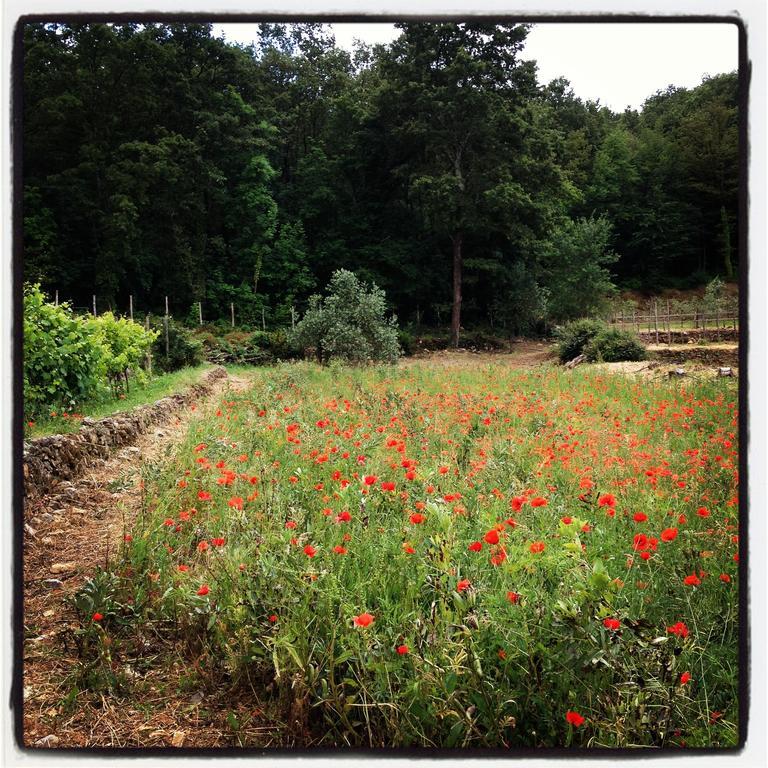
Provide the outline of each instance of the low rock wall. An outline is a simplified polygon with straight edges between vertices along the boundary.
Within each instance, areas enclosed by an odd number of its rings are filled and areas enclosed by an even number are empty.
[[[99,420],[83,419],[79,432],[41,437],[24,443],[23,470],[25,496],[34,496],[48,493],[59,481],[72,479],[96,460],[108,458],[114,449],[131,444],[151,426],[164,422],[184,406],[209,393],[215,382],[228,376],[225,368],[217,367],[205,374],[199,383],[192,385],[182,392],[160,399],[154,403],[138,406],[128,411],[112,415]]]

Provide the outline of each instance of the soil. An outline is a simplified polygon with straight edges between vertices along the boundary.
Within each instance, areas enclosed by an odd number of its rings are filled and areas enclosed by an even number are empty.
[[[423,352],[404,359],[399,364],[404,367],[423,366],[473,368],[479,365],[498,365],[523,368],[532,367],[557,360],[556,348],[554,344],[545,342],[527,341],[517,341],[512,343],[508,352],[477,352],[464,349]]]
[[[154,425],[130,447],[120,449],[71,482],[60,482],[51,494],[26,501],[24,513],[24,638],[23,689],[24,746],[43,748],[81,747],[230,746],[246,736],[250,743],[268,745],[275,727],[254,718],[255,705],[243,698],[213,706],[210,695],[171,695],[162,683],[169,675],[180,679],[185,668],[179,659],[177,669],[159,669],[142,676],[141,694],[124,701],[104,696],[96,706],[75,688],[71,678],[78,661],[70,634],[79,626],[66,599],[115,554],[142,501],[142,466],[163,460],[187,430],[191,420],[217,406],[229,392],[246,390],[250,381],[242,375],[217,381],[209,395],[163,424]],[[226,721],[231,712],[243,726],[235,736]]]

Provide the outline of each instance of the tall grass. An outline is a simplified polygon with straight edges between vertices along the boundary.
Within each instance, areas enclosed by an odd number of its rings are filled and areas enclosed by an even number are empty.
[[[164,637],[208,675],[210,686],[250,686],[283,715],[286,744],[459,747],[585,746],[730,746],[737,739],[737,392],[730,381],[644,383],[587,370],[564,371],[549,367],[523,372],[492,366],[471,370],[322,367],[288,364],[255,373],[252,391],[227,397],[215,413],[195,420],[172,461],[147,477],[148,503],[110,574],[101,573],[77,599],[91,687],[113,688],[118,682],[101,659],[104,638],[120,637],[124,654],[137,653],[137,637]]]

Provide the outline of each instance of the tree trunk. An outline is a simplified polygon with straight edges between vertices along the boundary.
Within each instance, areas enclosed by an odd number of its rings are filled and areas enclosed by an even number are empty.
[[[451,323],[451,338],[453,347],[458,349],[459,343],[459,339],[462,295],[461,296],[462,278],[462,252],[461,252],[463,236],[461,232],[457,232],[452,236],[453,250],[453,299]]]

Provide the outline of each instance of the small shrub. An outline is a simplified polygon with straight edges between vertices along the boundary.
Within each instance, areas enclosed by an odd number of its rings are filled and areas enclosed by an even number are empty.
[[[159,334],[152,345],[152,356],[153,366],[159,371],[166,372],[172,372],[188,366],[200,365],[204,358],[204,352],[203,343],[186,327],[169,318],[168,323],[168,354],[166,354],[165,331],[162,318],[155,318],[151,328]]]
[[[46,301],[38,284],[24,286],[24,408],[27,415],[40,415],[50,409],[71,408],[97,395],[104,386],[108,352],[102,340],[89,328],[88,323],[74,316],[68,304],[55,305]]]
[[[568,323],[555,330],[555,336],[558,342],[558,352],[560,361],[564,363],[570,361],[584,352],[585,345],[601,332],[607,330],[607,326],[602,321],[585,318]]]
[[[638,361],[646,359],[646,350],[634,334],[617,329],[606,329],[601,331],[586,344],[583,352],[590,362],[600,361],[605,362]]]
[[[349,270],[336,270],[327,288],[327,296],[323,298],[317,295],[310,297],[309,308],[295,329],[293,336],[296,343],[304,350],[313,349],[320,362],[326,363],[334,359],[355,363],[364,363],[372,361],[395,362],[401,354],[398,338],[398,329],[395,317],[386,318],[386,301],[384,292],[374,284],[366,286]]]
[[[121,389],[124,381],[127,390],[129,371],[142,384],[146,378],[141,366],[152,344],[158,336],[157,332],[145,329],[142,325],[126,318],[116,318],[111,311],[97,317],[84,321],[91,332],[103,345],[107,351],[106,362],[106,373],[115,394]]]

